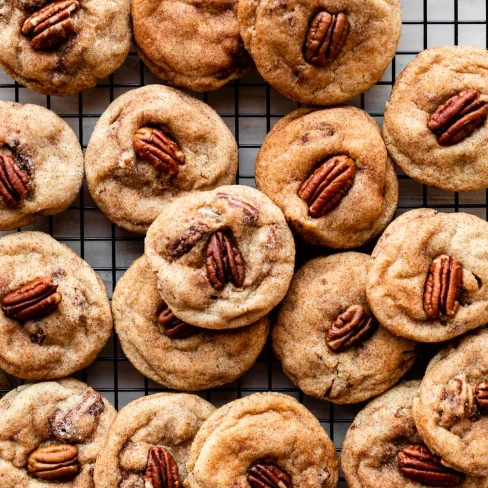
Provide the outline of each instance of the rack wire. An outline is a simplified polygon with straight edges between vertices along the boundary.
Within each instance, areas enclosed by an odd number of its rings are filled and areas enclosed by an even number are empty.
[[[382,80],[368,92],[355,98],[349,103],[368,111],[381,126],[384,107],[394,81],[399,73],[413,57],[423,49],[439,45],[472,45],[488,48],[487,23],[488,0],[401,0],[403,12],[403,34],[396,56]],[[107,287],[110,298],[117,281],[129,266],[143,251],[143,237],[117,228],[97,209],[85,186],[74,204],[63,214],[39,219],[23,230],[40,230],[48,233],[74,250],[98,272]],[[263,139],[274,123],[287,113],[296,108],[297,104],[283,98],[260,78],[255,70],[242,79],[228,85],[215,92],[195,95],[216,109],[234,134],[238,143],[240,160],[237,183],[253,186],[254,160]],[[144,66],[132,49],[126,62],[116,73],[99,83],[96,88],[72,97],[60,98],[40,95],[16,83],[0,70],[0,99],[42,105],[58,113],[76,132],[84,150],[97,120],[110,103],[125,91],[153,83],[161,83]],[[285,376],[268,343],[255,365],[244,377],[224,387],[198,393],[218,407],[239,397],[262,391],[278,391],[294,396],[315,414],[340,451],[344,435],[356,414],[364,405],[338,406],[308,397],[298,390]],[[95,362],[76,376],[104,394],[118,409],[134,399],[151,393],[167,390],[139,374],[124,356],[115,333]],[[400,199],[397,215],[413,208],[428,207],[450,212],[465,211],[486,219],[488,190],[462,194],[447,192],[419,185],[399,171]],[[327,250],[298,245],[298,259],[302,262],[317,254],[325,254]],[[423,366],[421,362],[411,375],[421,375]],[[338,487],[347,487],[342,477]],[[361,249],[366,252],[372,249],[371,244]]]

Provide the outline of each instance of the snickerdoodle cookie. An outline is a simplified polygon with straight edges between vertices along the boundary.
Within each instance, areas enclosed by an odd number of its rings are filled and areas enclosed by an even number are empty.
[[[283,299],[293,276],[295,249],[293,238],[282,213],[264,194],[250,187],[236,185],[221,187],[208,192],[197,192],[176,198],[164,206],[160,215],[150,227],[145,242],[145,252],[153,269],[158,273],[158,287],[162,298],[176,316],[187,323],[203,328],[216,329],[236,328],[252,324],[264,316]]]
[[[488,427],[488,357],[486,353],[488,346],[488,330],[483,329],[462,338],[449,345],[433,358],[422,381],[418,398],[414,401],[414,417],[418,430],[428,447],[445,461],[451,467],[474,476],[488,476],[488,438],[486,434]]]
[[[211,404],[195,395],[168,393],[160,393],[140,398],[130,403],[119,412],[110,428],[106,442],[98,457],[94,475],[96,488],[162,488],[169,487],[180,488],[186,476],[186,465],[193,440],[204,421],[216,410]]]
[[[47,488],[55,486],[66,488],[94,488],[93,473],[97,456],[102,448],[109,428],[116,414],[115,409],[97,392],[80,381],[73,379],[63,379],[55,381],[23,385],[9,392],[0,402],[0,476],[2,488]]]
[[[108,339],[112,330],[112,316],[105,286],[95,271],[83,260],[70,249],[46,234],[39,232],[20,232],[0,238],[0,299],[1,303],[0,320],[0,367],[9,373],[19,377],[34,380],[57,378],[66,376],[85,367],[93,361]]]
[[[96,126],[89,143],[85,158],[87,182],[91,195],[104,213],[116,224],[130,231],[145,233],[149,226],[160,213],[167,202],[176,196],[197,191],[209,190],[219,186],[233,184],[237,170],[237,144],[232,134],[218,114],[206,104],[178,90],[160,85],[150,85],[131,91],[116,99],[103,114]]]
[[[299,0],[288,2],[281,0],[240,0],[239,5],[239,21],[244,42],[263,78],[282,94],[299,102],[312,105],[330,105],[344,102],[367,90],[380,80],[395,54],[401,31],[401,9],[399,0]]]
[[[413,364],[416,357],[416,346],[412,341],[394,336],[386,329],[380,326],[371,312],[366,299],[366,278],[370,257],[365,254],[348,252],[314,259],[305,264],[295,275],[287,295],[282,303],[272,336],[274,352],[282,363],[285,372],[293,382],[307,394],[336,403],[353,403],[363,401],[384,392],[401,378]]]
[[[282,210],[293,229],[309,242],[335,248],[350,248],[360,246],[382,231],[394,215],[398,199],[398,182],[376,123],[366,112],[353,107],[340,107],[327,109],[304,108],[296,110],[279,121],[268,134],[258,155],[256,165],[256,186],[273,200]]]
[[[418,182],[453,191],[470,191],[488,187],[488,126],[486,122],[488,111],[488,52],[484,49],[462,46],[445,46],[424,50],[410,63],[396,81],[389,101],[386,106],[383,129],[384,138],[390,155],[406,174]]]
[[[387,328],[394,334],[422,342],[441,342],[460,335],[472,329],[482,326],[488,322],[488,222],[473,215],[462,213],[439,213],[431,209],[419,209],[407,212],[390,224],[374,249],[368,274],[367,295],[371,310],[383,326]]]
[[[0,101],[0,177],[0,230],[9,230],[29,224],[39,216],[56,214],[66,209],[77,196],[83,181],[83,155],[78,139],[68,124],[53,112],[41,106]]]
[[[135,47],[142,60],[155,75],[173,85],[182,86],[195,91],[205,91],[214,90],[234,79],[241,77],[252,64],[251,58],[245,49],[240,35],[237,17],[238,0],[169,0],[162,2],[158,0],[132,0],[131,11],[134,30]]]
[[[98,80],[105,78],[116,70],[125,59],[129,51],[131,40],[130,15],[129,2],[125,0],[112,0],[108,2],[101,2],[97,0],[4,0],[1,5],[0,26],[0,63],[9,76],[26,86],[41,93],[60,96],[75,94],[95,86]]]
[[[191,448],[188,464],[188,476],[183,485],[187,488],[240,488],[268,486],[274,486],[282,488],[331,488],[336,487],[338,478],[338,459],[334,445],[327,434],[312,413],[290,396],[276,393],[257,393],[229,403],[212,414],[199,431]],[[274,480],[274,485],[269,485],[269,479]]]
[[[488,479],[467,476],[446,466],[445,461],[431,452],[424,443],[415,425],[412,409],[419,387],[420,381],[409,381],[395,387],[369,403],[356,417],[348,431],[342,446],[341,465],[349,488],[420,488],[431,487],[488,488]]]
[[[113,295],[112,306],[117,334],[126,355],[139,371],[153,380],[171,388],[189,391],[202,390],[216,387],[232,381],[243,375],[254,363],[265,344],[269,328],[270,319],[266,316],[249,326],[231,330],[213,330],[197,328],[179,320],[162,300],[157,290],[157,276],[150,266],[146,257],[144,256],[134,262],[118,282]]]

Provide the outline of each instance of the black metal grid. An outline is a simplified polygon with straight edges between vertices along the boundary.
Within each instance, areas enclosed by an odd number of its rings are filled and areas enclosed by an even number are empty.
[[[87,189],[83,188],[77,200],[64,215],[43,218],[27,228],[44,231],[70,246],[98,272],[107,286],[110,296],[118,279],[143,249],[143,237],[120,230],[102,215],[90,197]],[[378,102],[369,103],[370,94],[379,89],[386,98],[401,67],[422,49],[441,44],[468,44],[465,40],[467,29],[484,29],[484,46],[488,48],[486,13],[488,9],[488,0],[401,0],[402,6],[415,14],[416,20],[403,19],[404,32],[416,30],[419,35],[414,49],[403,49],[398,51],[389,71],[373,90],[354,99],[350,103],[368,111],[381,124],[384,103],[377,107]],[[239,145],[240,159],[238,183],[253,185],[252,160],[265,133],[269,131],[274,122],[298,106],[281,97],[254,72],[242,79],[232,83],[216,92],[195,95],[216,108],[233,132]],[[99,83],[95,89],[64,100],[36,94],[3,76],[4,83],[0,83],[0,98],[25,103],[38,103],[55,111],[72,126],[85,150],[91,130],[105,108],[123,91],[158,82],[147,70],[132,49],[124,66],[108,79]],[[297,398],[313,412],[333,439],[339,451],[344,434],[356,414],[363,405],[337,406],[309,398],[290,383],[283,374],[279,362],[273,357],[269,342],[252,370],[241,379],[227,386],[199,393],[217,406],[250,393],[272,390],[287,393]],[[165,389],[138,374],[125,357],[114,334],[93,365],[78,374],[79,378],[87,382],[105,395],[119,408],[135,398]],[[461,210],[487,218],[488,190],[463,194],[445,192],[417,184],[399,172],[400,194],[399,212],[421,207],[428,207],[457,212]],[[324,251],[298,245],[301,261]],[[450,42],[437,42],[448,31],[450,31]],[[262,130],[259,138],[253,136],[253,125]],[[446,20],[437,20],[439,9],[445,13]],[[469,20],[460,17],[460,12],[468,12]],[[347,486],[341,477],[340,487]],[[103,105],[92,102],[103,99]]]

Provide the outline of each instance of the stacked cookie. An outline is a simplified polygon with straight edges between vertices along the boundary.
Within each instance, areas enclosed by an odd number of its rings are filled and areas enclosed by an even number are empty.
[[[410,381],[397,386],[373,401],[359,413],[347,433],[342,450],[342,466],[348,485],[352,488],[387,486],[394,488],[426,486],[441,487],[488,487],[488,462],[486,458],[486,410],[488,365],[485,352],[488,335],[488,331],[484,329],[451,344],[440,351],[432,360],[422,381]]]
[[[295,250],[292,235],[280,210],[265,196],[252,188],[241,186],[223,186],[211,191],[191,193],[177,197],[164,206],[161,213],[149,228],[145,243],[145,256],[136,261],[118,283],[113,298],[115,326],[125,353],[142,373],[167,386],[189,391],[214,387],[234,380],[250,368],[264,345],[269,328],[268,313],[285,297],[293,272]]]

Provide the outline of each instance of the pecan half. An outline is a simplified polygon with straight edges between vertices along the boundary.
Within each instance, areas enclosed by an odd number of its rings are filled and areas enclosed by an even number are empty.
[[[425,284],[423,298],[423,308],[428,318],[437,318],[442,315],[446,315],[450,317],[455,316],[460,306],[459,300],[463,285],[462,267],[458,261],[453,259],[446,255],[440,255],[431,263]]]
[[[165,335],[171,339],[181,339],[189,337],[200,332],[200,329],[181,320],[176,317],[164,301],[158,316],[158,324],[162,326],[165,331]]]
[[[363,306],[359,305],[354,305],[349,307],[346,311],[338,316],[326,334],[326,344],[333,350],[339,352],[343,351],[351,347],[356,346],[365,341],[378,327],[378,323],[374,317],[367,314]]]
[[[75,32],[74,24],[70,14],[80,7],[78,0],[61,0],[49,4],[26,19],[21,30],[23,34],[32,37],[31,45],[34,49],[38,50],[50,48],[60,44],[67,39],[69,35]]]
[[[460,485],[464,479],[462,474],[445,466],[441,462],[441,458],[435,455],[423,444],[416,444],[405,447],[398,455],[398,467],[403,476],[413,481],[426,486],[437,487],[455,487]]]
[[[31,453],[28,459],[28,464],[27,468],[29,473],[38,478],[49,480],[64,480],[72,478],[77,475],[79,470],[78,455],[78,450],[75,446],[67,444],[54,444],[47,446],[41,447]]]
[[[206,236],[210,229],[204,222],[198,222],[195,224],[190,226],[188,230],[181,236],[175,240],[171,241],[167,244],[166,249],[169,255],[177,259],[190,252],[201,239]]]
[[[146,488],[181,488],[181,483],[179,477],[178,467],[172,455],[163,447],[152,447],[149,451],[147,467],[146,468],[144,478],[146,482]]]
[[[17,208],[20,204],[23,198],[32,188],[29,177],[15,162],[11,156],[4,154],[0,154],[0,197],[9,208]]]
[[[259,216],[259,210],[250,204],[238,198],[232,197],[225,193],[221,192],[217,194],[218,197],[228,201],[228,202],[231,207],[241,208],[245,216],[246,222],[252,222],[257,220]]]
[[[350,28],[348,19],[346,13],[332,14],[324,10],[315,14],[311,21],[307,34],[303,48],[304,58],[311,64],[315,66],[322,67],[333,62],[344,48]]]
[[[450,380],[444,389],[442,399],[439,405],[440,417],[439,425],[444,428],[449,428],[466,418],[473,418],[476,414],[475,395],[471,386],[467,381],[465,375],[458,375]]]
[[[481,410],[485,413],[487,413],[488,411],[488,382],[485,381],[477,385],[475,389],[475,395],[476,401]]]
[[[57,309],[62,297],[61,293],[56,291],[59,286],[53,282],[52,277],[43,277],[33,281],[6,295],[2,300],[2,309],[8,317],[21,321],[44,317]]]
[[[343,155],[331,157],[320,164],[302,184],[298,191],[298,195],[307,202],[309,209],[309,215],[314,218],[318,218],[324,216],[336,207],[344,197],[353,185],[356,169],[354,161],[350,157]]]
[[[225,231],[219,230],[212,234],[207,245],[206,252],[206,267],[210,284],[217,290],[222,290],[227,283],[231,282],[237,287],[242,286],[245,278],[245,264],[242,256],[236,244],[234,243],[232,234],[230,230]]]
[[[156,170],[165,174],[177,174],[179,171],[179,166],[185,164],[185,157],[178,144],[162,131],[158,129],[147,127],[143,127],[136,132],[133,138],[133,144],[135,152],[144,160],[150,163]]]
[[[433,113],[429,120],[428,127],[437,135],[438,141],[441,146],[448,146],[456,144],[473,134],[473,132],[484,124],[488,115],[488,102],[481,99],[480,94],[477,90],[465,90],[450,98]]]
[[[68,400],[59,408],[54,413],[49,421],[51,432],[55,439],[66,442],[80,442],[90,437],[96,426],[97,419],[103,412],[105,408],[101,395],[95,391],[87,390],[81,396],[81,398],[73,397]]]
[[[259,462],[250,467],[247,477],[247,480],[251,488],[292,488],[292,480],[291,476],[279,467],[273,464],[267,464]]]

